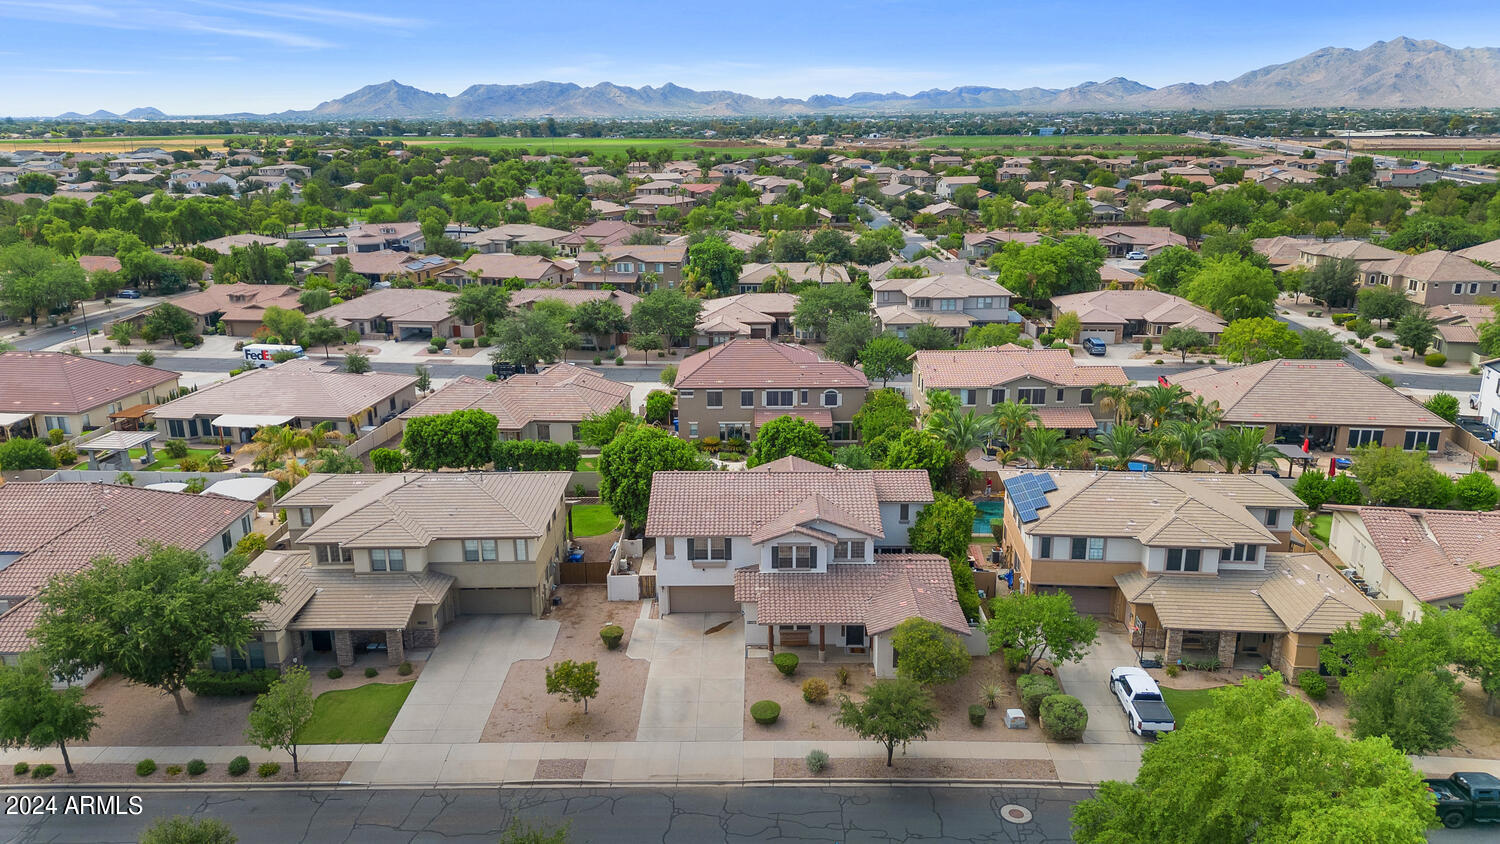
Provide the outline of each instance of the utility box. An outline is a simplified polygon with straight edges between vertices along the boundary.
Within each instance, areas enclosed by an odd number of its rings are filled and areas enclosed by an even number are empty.
[[[1006,726],[1010,729],[1027,729],[1027,720],[1024,711],[1020,709],[1012,708],[1006,710],[1005,720]]]

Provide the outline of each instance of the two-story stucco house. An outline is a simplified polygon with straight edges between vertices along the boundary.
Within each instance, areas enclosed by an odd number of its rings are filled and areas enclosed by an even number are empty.
[[[1094,388],[1101,385],[1123,385],[1131,383],[1121,367],[1112,365],[1078,366],[1068,350],[1026,349],[1013,344],[989,349],[944,351],[924,350],[915,355],[912,376],[913,394],[921,413],[927,410],[927,390],[946,390],[958,398],[961,408],[985,415],[1004,402],[1017,402],[1034,408],[1043,427],[1061,429],[1074,433],[1109,427],[1113,421],[1113,412],[1104,412],[1094,398]]]
[[[792,415],[812,421],[836,443],[851,442],[855,437],[851,419],[864,403],[869,381],[860,370],[822,358],[808,348],[761,339],[742,338],[726,342],[686,358],[680,366],[676,380],[679,436],[691,440],[707,437],[750,439],[762,425],[782,415]]]
[[[921,323],[929,323],[951,331],[959,337],[972,325],[1011,322],[1012,313],[1009,307],[1011,292],[993,281],[973,276],[945,273],[937,275],[913,279],[888,278],[872,283],[874,314],[883,327],[903,337],[910,328]]]
[[[925,471],[835,470],[791,456],[744,472],[657,472],[653,478],[646,533],[655,542],[658,597],[663,613],[716,612],[744,614],[747,644],[766,647],[816,647],[822,656],[829,649],[870,655],[879,675],[889,675],[894,661],[885,635],[901,621],[914,616],[926,617],[963,636],[970,631],[956,597],[950,566],[942,556],[909,554],[908,530],[933,494]]]

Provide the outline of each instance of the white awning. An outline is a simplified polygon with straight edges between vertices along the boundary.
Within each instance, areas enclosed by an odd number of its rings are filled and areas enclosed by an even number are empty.
[[[245,501],[255,501],[276,486],[276,481],[263,477],[246,477],[242,478],[227,479],[216,482],[206,488],[202,494],[216,494]]]
[[[216,427],[225,428],[257,428],[269,426],[284,425],[295,417],[283,415],[226,414],[212,420],[211,424]]]
[[[181,482],[159,482],[161,483],[149,484],[144,488],[153,490],[173,492],[182,492],[186,490],[188,484]]]
[[[0,427],[8,427],[17,423],[31,418],[31,414],[25,413],[0,413]]]

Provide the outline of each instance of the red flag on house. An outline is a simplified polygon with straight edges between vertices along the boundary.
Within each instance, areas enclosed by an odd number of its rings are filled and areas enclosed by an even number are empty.
[[[1302,446],[1302,451],[1306,454],[1310,454],[1310,439],[1305,436]]]
[[[1168,380],[1165,376],[1159,375],[1157,379],[1158,386],[1167,387],[1171,385]]]
[[[1332,458],[1331,456],[1329,467],[1329,478],[1336,476],[1337,472],[1337,466],[1336,464],[1337,458]]]

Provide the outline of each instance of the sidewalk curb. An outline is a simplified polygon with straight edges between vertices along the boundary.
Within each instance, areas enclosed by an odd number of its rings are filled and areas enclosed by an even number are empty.
[[[162,782],[140,783],[121,782],[75,783],[52,782],[28,786],[17,783],[0,784],[0,793],[24,791],[50,790],[124,789],[146,791],[244,791],[246,787],[275,791],[330,790],[496,789],[549,788],[714,788],[737,787],[773,788],[871,787],[875,786],[983,788],[1005,787],[1026,788],[1095,789],[1096,783],[1056,780],[908,778],[877,779],[839,778],[831,779],[792,778],[780,780],[709,780],[688,782],[678,781],[538,780],[507,782],[497,781],[449,783],[375,783],[351,781],[325,782],[228,783]]]

